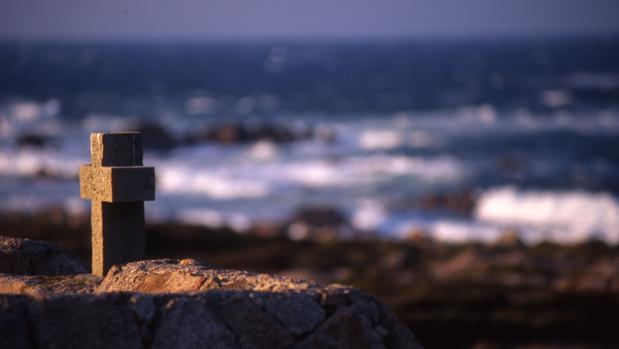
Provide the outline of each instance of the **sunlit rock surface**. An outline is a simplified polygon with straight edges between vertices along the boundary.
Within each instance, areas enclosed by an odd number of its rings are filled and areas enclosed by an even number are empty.
[[[351,287],[336,285],[323,286],[301,280],[279,276],[213,268],[193,260],[164,260],[142,261],[112,268],[103,280],[90,274],[72,275],[36,275],[38,270],[49,271],[38,267],[35,260],[32,269],[22,269],[33,275],[0,274],[0,347],[8,347],[171,348],[415,348],[421,347],[409,329],[399,321],[391,311],[373,297]],[[28,248],[13,240],[10,246],[21,246],[22,257],[26,257]]]

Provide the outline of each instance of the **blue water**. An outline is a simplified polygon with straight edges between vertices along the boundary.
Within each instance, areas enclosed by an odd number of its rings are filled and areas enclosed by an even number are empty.
[[[596,238],[616,243],[619,239],[619,39],[572,39],[568,40],[447,42],[156,43],[0,43],[0,207],[24,211],[57,204],[76,214],[87,209],[87,203],[79,200],[75,175],[79,164],[88,163],[88,132],[131,129],[139,125],[158,126],[167,133],[169,143],[146,148],[145,164],[157,166],[158,201],[147,205],[150,219],[172,219],[207,225],[231,225],[240,231],[257,221],[287,219],[299,206],[331,206],[345,213],[354,228],[397,238],[416,232],[447,240],[493,240],[506,231],[518,231],[526,241],[551,240],[565,242]],[[230,144],[194,140],[201,131],[227,123],[252,127],[262,124],[290,130],[313,130],[313,136],[290,142],[256,138]],[[445,208],[431,211],[418,204],[424,196],[468,191],[478,202],[468,215]],[[24,141],[26,135],[44,137],[43,145]]]

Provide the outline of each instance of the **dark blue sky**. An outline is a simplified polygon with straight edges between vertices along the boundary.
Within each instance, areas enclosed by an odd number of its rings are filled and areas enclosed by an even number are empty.
[[[424,37],[492,37],[511,36],[602,35],[619,33],[619,0],[421,0],[209,0],[0,0],[0,37],[17,38],[94,39],[235,39],[310,38]]]

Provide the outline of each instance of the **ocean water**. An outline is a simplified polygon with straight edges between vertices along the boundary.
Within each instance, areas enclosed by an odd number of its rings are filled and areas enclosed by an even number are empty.
[[[56,205],[74,214],[88,212],[88,202],[80,199],[76,176],[80,164],[88,163],[88,133],[125,130],[147,126],[167,133],[167,143],[152,144],[145,151],[145,164],[157,168],[157,201],[146,204],[148,219],[177,221],[246,230],[256,222],[285,221],[301,207],[332,207],[346,214],[353,230],[398,239],[417,233],[446,241],[493,241],[508,233],[516,233],[526,242],[552,241],[566,243],[597,239],[617,244],[619,240],[619,39],[454,42],[156,43],[0,43],[0,210],[30,211]],[[304,136],[290,142],[268,136],[223,143],[197,137],[207,130],[226,125],[240,125],[252,131],[266,125]],[[457,206],[458,197],[467,197],[475,204]]]

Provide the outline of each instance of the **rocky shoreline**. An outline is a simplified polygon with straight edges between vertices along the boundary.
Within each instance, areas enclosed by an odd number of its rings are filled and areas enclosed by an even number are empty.
[[[485,347],[549,347],[569,346],[574,348],[613,347],[617,339],[616,326],[619,301],[619,248],[599,242],[565,245],[546,243],[529,246],[521,244],[517,239],[505,239],[495,244],[446,244],[424,239],[395,242],[365,238],[347,241],[337,240],[292,240],[283,235],[238,234],[228,229],[212,229],[181,224],[168,223],[147,225],[147,258],[194,258],[221,267],[261,273],[275,273],[325,283],[348,284],[375,295],[393,309],[399,318],[414,331],[420,342],[429,347],[468,347],[479,345]],[[64,250],[73,252],[85,263],[89,262],[90,234],[87,220],[68,220],[58,215],[0,218],[0,231],[8,235],[55,242]]]
[[[267,274],[257,274],[208,266],[191,259],[141,261],[113,267],[104,278],[85,273],[78,262],[49,243],[16,238],[0,238],[0,347],[8,347],[173,348],[211,347],[216,348],[334,348],[342,347],[369,348],[421,348],[411,331],[396,318],[391,311],[374,298],[351,287],[336,285],[323,286],[302,280]]]

